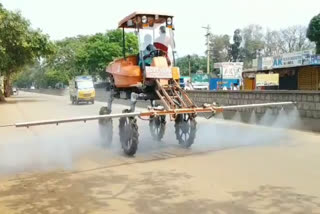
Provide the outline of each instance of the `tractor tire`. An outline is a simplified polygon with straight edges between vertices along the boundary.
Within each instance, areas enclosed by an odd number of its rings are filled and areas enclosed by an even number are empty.
[[[150,132],[154,140],[159,141],[164,137],[166,126],[166,120],[165,116],[161,116],[157,117],[151,116],[149,122],[149,124]]]
[[[102,139],[102,146],[104,147],[108,147],[112,144],[113,136],[113,123],[112,119],[108,118],[101,118],[98,120],[99,126],[100,135]],[[105,115],[110,114],[110,112],[107,107],[101,107],[100,112],[99,110],[99,115]]]
[[[176,137],[179,142],[180,145],[185,148],[189,148],[194,142],[196,135],[196,125],[197,125],[196,121],[194,117],[190,116],[190,114],[179,114],[176,119],[175,122],[175,131]]]
[[[137,121],[134,117],[123,117],[119,119],[119,132],[121,145],[123,150],[126,155],[130,156],[134,156],[138,148],[139,138],[138,130]],[[130,111],[128,110],[124,110],[123,113],[127,113]]]

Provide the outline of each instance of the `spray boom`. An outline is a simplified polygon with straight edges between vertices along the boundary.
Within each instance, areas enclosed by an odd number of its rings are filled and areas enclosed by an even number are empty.
[[[201,107],[187,108],[176,109],[170,110],[157,110],[151,109],[145,112],[133,112],[116,114],[100,115],[82,117],[52,120],[35,121],[11,124],[0,126],[1,127],[8,127],[12,126],[17,127],[27,127],[44,125],[65,123],[78,122],[84,122],[94,120],[104,119],[119,118],[125,118],[138,116],[143,117],[170,115],[174,118],[180,114],[186,114],[209,113],[213,113],[213,114],[227,110],[246,108],[266,107],[271,106],[277,106],[292,105],[296,102],[277,102],[275,103],[270,103],[248,104],[244,105],[222,106],[217,106],[213,105],[205,104]]]

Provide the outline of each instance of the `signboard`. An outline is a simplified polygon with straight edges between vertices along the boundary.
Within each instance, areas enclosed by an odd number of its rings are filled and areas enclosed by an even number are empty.
[[[243,62],[225,62],[221,63],[215,63],[214,66],[216,68],[220,68],[220,74],[223,79],[242,79],[243,66]]]
[[[197,72],[197,73],[192,75],[191,77],[192,85],[195,90],[202,90],[200,89],[208,90],[209,88],[209,76],[206,74],[200,74],[203,72]]]
[[[273,68],[277,68],[292,67],[304,65],[310,65],[311,63],[311,59],[312,51],[308,50],[310,51],[305,51],[289,53],[283,54],[284,55],[274,57],[273,64]]]
[[[209,83],[209,76],[206,74],[193,74],[191,77],[192,84],[193,83]]]
[[[279,74],[256,74],[256,86],[278,86],[279,84]]]
[[[307,50],[309,51],[303,51],[290,53],[286,53],[278,56],[270,57],[264,57],[257,59],[253,59],[252,62],[252,67],[258,70],[270,70],[274,68],[281,68],[292,67],[308,65],[320,65],[320,55],[312,55],[313,51],[311,50]]]
[[[311,64],[314,65],[320,65],[320,55],[312,55],[311,58]]]
[[[252,62],[252,68],[257,69],[258,67],[258,59],[253,59]]]
[[[160,67],[146,66],[146,78],[150,78],[163,79],[171,79],[172,77],[172,72],[171,68],[165,67]]]
[[[224,88],[225,86],[227,89],[231,89],[233,84],[239,85],[240,82],[239,79],[226,79],[222,80],[219,78],[213,78],[211,79],[210,80],[210,90],[220,90]]]
[[[269,70],[273,68],[273,57],[264,57],[260,59],[262,60],[260,61],[259,62],[258,69],[261,70]]]

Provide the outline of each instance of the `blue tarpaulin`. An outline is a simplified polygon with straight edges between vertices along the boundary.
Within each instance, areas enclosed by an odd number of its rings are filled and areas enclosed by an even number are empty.
[[[221,89],[225,86],[228,88],[226,89],[231,89],[232,84],[238,84],[239,86],[239,79],[227,79],[215,78],[211,78],[209,82],[209,89],[212,90],[216,90]]]

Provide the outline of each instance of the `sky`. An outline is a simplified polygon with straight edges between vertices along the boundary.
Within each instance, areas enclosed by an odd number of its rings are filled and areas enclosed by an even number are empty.
[[[212,34],[226,34],[233,35],[234,30],[238,28],[242,28],[250,24],[258,24],[266,28],[277,30],[293,25],[303,25],[307,26],[311,18],[320,13],[320,0],[208,0],[163,0],[159,1],[145,0],[120,0],[116,1],[104,0],[0,0],[5,8],[14,11],[19,10],[26,19],[30,20],[33,28],[39,28],[45,33],[49,35],[51,39],[57,40],[82,34],[93,34],[116,28],[119,21],[126,16],[135,11],[153,11],[173,14],[175,17],[173,21],[176,29],[175,36],[177,52],[179,57],[189,54],[196,54],[203,55],[206,49],[205,42],[205,36],[206,30],[202,27],[210,25]]]

